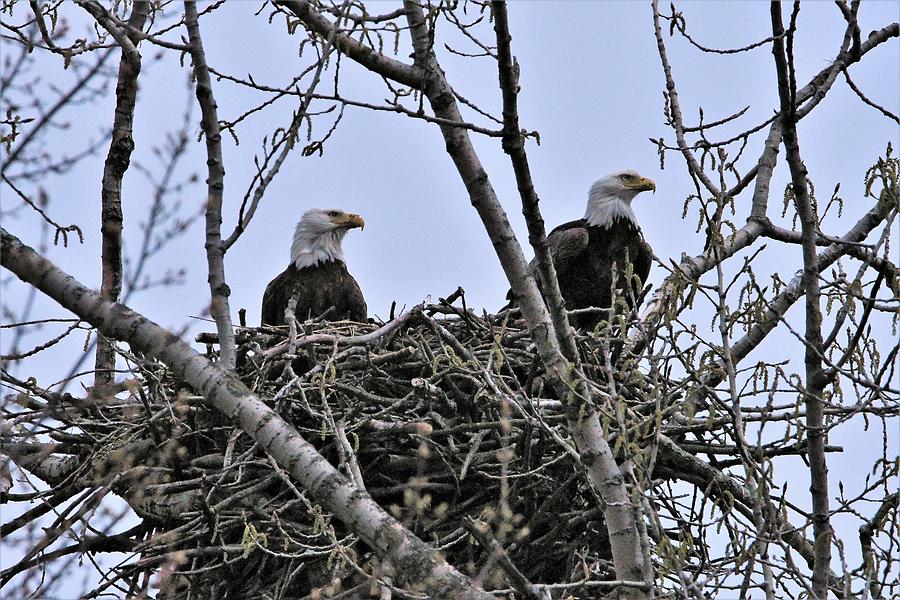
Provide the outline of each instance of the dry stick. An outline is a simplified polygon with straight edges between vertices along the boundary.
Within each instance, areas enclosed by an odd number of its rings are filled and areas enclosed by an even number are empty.
[[[223,370],[192,350],[188,344],[150,320],[122,305],[105,300],[26,246],[17,238],[0,227],[0,264],[25,282],[36,287],[109,337],[127,342],[134,348],[165,363],[174,374],[202,394],[208,404],[228,416],[257,442],[328,510],[368,544],[382,557],[390,560],[407,581],[422,583],[431,597],[489,600],[493,596],[475,588],[471,580],[446,563],[432,547],[419,539],[387,513],[367,494],[359,490],[345,478],[296,431],[232,374]]]
[[[546,238],[544,224],[539,208],[539,201],[532,181],[517,111],[518,77],[511,53],[511,38],[505,1],[493,1],[492,5],[497,46],[498,67],[503,101],[504,136],[503,149],[510,157],[513,167],[529,233],[529,240],[535,250],[544,294],[562,353],[572,363],[575,370],[580,370],[579,359],[573,332],[570,326]],[[605,503],[604,512],[609,533],[617,579],[651,582],[650,565],[644,562],[634,514],[621,471],[613,458],[608,442],[603,435],[596,435],[601,429],[598,414],[589,401],[578,401],[578,397],[589,398],[589,391],[580,378],[575,381],[580,393],[572,396],[573,401],[565,403],[567,419],[582,458],[597,457],[599,471],[589,468],[587,473],[596,475],[590,479],[602,496]],[[640,594],[641,590],[628,590],[626,594]]]
[[[68,234],[72,232],[77,234],[80,243],[84,243],[84,237],[80,227],[74,224],[63,226],[53,220],[41,206],[32,200],[21,190],[4,174],[0,174],[0,180],[7,184],[19,197],[25,203],[39,214],[45,223],[55,228],[54,239],[54,245],[57,245],[61,236],[64,247],[68,247]]]
[[[101,295],[108,300],[117,301],[122,290],[122,242],[123,214],[121,201],[123,177],[130,164],[130,158],[135,145],[133,134],[133,125],[139,74],[141,69],[141,57],[136,47],[137,41],[133,35],[127,35],[100,12],[94,3],[82,2],[81,6],[95,17],[101,25],[109,31],[117,41],[122,40],[122,53],[120,61],[116,89],[116,104],[110,146],[104,165],[101,188]],[[116,356],[114,342],[99,335],[96,348],[94,385],[102,387],[113,381]],[[128,23],[133,29],[142,30],[150,10],[149,2],[142,0],[135,2]]]
[[[30,356],[37,354],[53,346],[61,341],[73,331],[81,327],[80,320],[72,324],[63,332],[51,339],[34,347],[27,351],[22,352],[14,351],[8,354],[0,354],[0,364],[10,361],[19,361]],[[0,426],[0,430],[2,430],[3,426]]]
[[[225,250],[221,237],[222,208],[225,170],[222,157],[221,138],[216,103],[214,98],[200,33],[195,2],[188,0],[185,4],[185,24],[188,31],[196,85],[196,93],[202,116],[201,124],[206,142],[208,173],[208,197],[206,207],[206,251],[208,267],[208,279],[211,296],[210,312],[216,323],[220,346],[219,360],[225,370],[233,370],[235,366],[236,352],[229,302],[230,289],[226,283],[224,265]]]
[[[875,109],[888,118],[900,124],[900,118],[892,113],[882,106],[872,101],[858,88],[850,77],[849,73],[845,68],[843,72],[846,82],[853,92],[859,97],[862,102]]]
[[[804,398],[807,413],[806,424],[808,438],[807,455],[810,466],[810,491],[812,498],[812,517],[814,540],[814,558],[812,588],[814,598],[825,600],[828,593],[832,530],[830,524],[828,502],[828,474],[825,450],[825,433],[822,394],[828,382],[822,367],[822,318],[820,302],[819,275],[816,252],[817,217],[810,201],[807,183],[807,170],[801,159],[797,133],[795,104],[796,88],[792,51],[793,31],[788,32],[787,58],[784,41],[780,38],[784,32],[780,1],[773,1],[770,6],[773,35],[779,36],[774,42],[772,49],[777,72],[784,146],[791,175],[791,185],[796,207],[801,223],[803,266],[802,284],[805,290],[806,304],[805,342],[805,374],[806,382]],[[800,7],[795,2],[795,12]],[[796,15],[792,15],[792,26]]]

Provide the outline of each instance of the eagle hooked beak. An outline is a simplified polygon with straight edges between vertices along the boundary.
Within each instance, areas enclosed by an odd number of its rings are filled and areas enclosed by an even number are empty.
[[[364,229],[365,225],[365,221],[360,215],[351,213],[345,215],[337,221],[338,225],[345,227],[348,229],[357,228]]]
[[[648,178],[640,177],[638,180],[626,185],[626,186],[639,192],[646,191],[651,191],[655,194],[656,189],[656,185],[654,181]]]

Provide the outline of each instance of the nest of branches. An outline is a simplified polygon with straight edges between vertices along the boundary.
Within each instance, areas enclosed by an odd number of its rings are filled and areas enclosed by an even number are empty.
[[[417,307],[385,325],[315,322],[295,328],[242,328],[237,336],[239,376],[337,467],[418,536],[442,551],[450,563],[480,580],[487,589],[509,589],[507,557],[533,583],[554,584],[565,597],[614,578],[608,540],[599,501],[585,481],[567,433],[563,402],[544,384],[543,373],[524,325],[509,314],[479,316],[446,304]],[[124,422],[95,465],[114,455],[126,476],[113,486],[144,519],[147,535],[133,570],[164,569],[163,597],[183,597],[188,590],[200,597],[278,598],[379,596],[386,587],[406,598],[417,593],[394,582],[390,565],[381,564],[367,546],[293,483],[285,472],[246,434],[201,402],[161,364],[144,362],[136,392],[140,395],[143,415],[104,412],[108,422]],[[607,337],[588,333],[579,339],[585,363],[599,381],[613,372],[602,358],[617,350]],[[614,376],[622,390],[641,386],[628,360],[619,358]],[[215,356],[215,334],[202,334],[198,338]],[[639,408],[639,394],[626,403]]]

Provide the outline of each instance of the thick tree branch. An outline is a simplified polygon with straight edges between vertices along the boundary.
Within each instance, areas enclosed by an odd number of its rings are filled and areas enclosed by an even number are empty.
[[[529,241],[534,249],[542,285],[541,289],[552,319],[563,354],[577,366],[578,358],[572,329],[569,323],[551,255],[547,241],[544,222],[539,207],[539,199],[534,187],[524,143],[525,139],[520,129],[517,101],[519,87],[518,78],[518,66],[511,54],[511,37],[509,29],[506,0],[494,0],[492,4],[495,34],[497,39],[497,53],[499,77],[503,101],[503,119],[504,123],[503,148],[511,160],[529,233]]]
[[[103,9],[91,2],[83,2],[83,6],[118,40],[122,39],[128,43],[122,47],[116,90],[116,104],[110,146],[104,166],[101,191],[101,295],[108,300],[117,301],[122,290],[122,234],[123,226],[122,193],[123,178],[130,164],[130,158],[135,146],[133,135],[134,113],[142,58],[136,48],[137,41],[131,34],[125,35],[104,13]],[[96,348],[94,385],[102,387],[113,380],[116,357],[114,343],[100,335]],[[133,29],[142,30],[150,10],[150,3],[145,0],[135,2],[128,23]]]
[[[76,0],[76,2],[94,18],[111,35],[123,52],[123,59],[133,63],[140,63],[140,56],[133,37],[120,26],[118,20],[109,13],[104,7],[94,0]],[[133,10],[132,17],[136,16]]]
[[[374,72],[413,89],[420,89],[424,74],[420,69],[384,55],[343,33],[338,33],[335,37],[335,44],[339,51]],[[331,33],[334,29],[333,23],[316,10],[308,0],[275,0],[275,4],[282,6],[288,10],[301,20],[308,29],[326,38],[330,37]]]
[[[234,336],[229,303],[230,289],[226,282],[224,264],[225,247],[221,237],[222,210],[225,173],[221,145],[221,137],[216,105],[200,33],[195,2],[185,1],[185,22],[189,35],[196,87],[196,93],[202,114],[201,124],[206,142],[208,173],[208,195],[206,207],[206,251],[208,267],[208,279],[211,296],[210,312],[216,323],[220,344],[220,360],[225,370],[234,370],[236,360]]]
[[[801,158],[796,125],[796,85],[793,58],[793,29],[800,2],[795,2],[787,37],[787,49],[782,38],[785,31],[783,26],[780,0],[775,0],[770,3],[773,36],[777,36],[772,47],[776,67],[786,156],[791,176],[791,188],[795,204],[801,223],[803,266],[801,285],[805,291],[806,305],[805,340],[805,386],[804,401],[806,406],[807,454],[810,467],[810,486],[815,556],[812,581],[814,598],[823,600],[827,597],[830,570],[832,529],[830,523],[827,458],[825,451],[826,434],[822,394],[827,383],[822,367],[822,316],[820,302],[819,270],[816,252],[818,218],[809,196],[807,170]]]

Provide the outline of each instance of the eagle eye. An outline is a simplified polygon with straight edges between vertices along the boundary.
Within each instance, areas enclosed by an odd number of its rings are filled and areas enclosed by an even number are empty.
[[[625,173],[627,174],[621,174],[620,177],[623,181],[628,181],[632,179],[633,177],[632,175]]]
[[[340,212],[336,211],[329,211],[328,214],[329,217],[333,218],[338,216]]]

